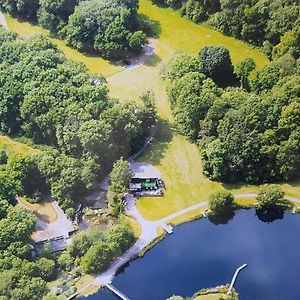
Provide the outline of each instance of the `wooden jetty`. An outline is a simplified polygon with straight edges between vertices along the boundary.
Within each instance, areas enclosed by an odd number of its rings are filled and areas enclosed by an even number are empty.
[[[168,234],[172,234],[173,232],[173,227],[171,225],[167,224],[166,224],[165,223],[161,225],[162,227]]]
[[[236,270],[233,277],[229,288],[227,294],[230,294],[234,285],[238,275],[240,271],[246,267],[247,267],[247,264],[243,264],[243,265],[236,269]]]

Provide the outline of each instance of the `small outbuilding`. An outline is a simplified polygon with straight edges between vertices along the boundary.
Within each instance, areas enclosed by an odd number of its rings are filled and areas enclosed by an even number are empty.
[[[137,196],[162,196],[163,192],[164,185],[161,179],[161,173],[157,169],[150,165],[145,163],[132,163],[132,170],[134,174],[133,178],[131,180],[129,187],[130,192]]]

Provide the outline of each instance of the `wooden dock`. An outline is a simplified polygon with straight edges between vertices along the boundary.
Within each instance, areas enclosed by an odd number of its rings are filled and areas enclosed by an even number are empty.
[[[172,234],[173,232],[173,227],[171,225],[167,224],[163,224],[161,225],[164,230],[169,234]]]
[[[247,267],[247,264],[243,264],[243,265],[236,269],[236,270],[233,277],[229,288],[227,294],[230,294],[234,285],[238,275],[240,271],[246,267]]]
[[[116,288],[112,285],[108,283],[108,284],[105,285],[106,287],[118,297],[123,300],[130,300],[129,298]]]

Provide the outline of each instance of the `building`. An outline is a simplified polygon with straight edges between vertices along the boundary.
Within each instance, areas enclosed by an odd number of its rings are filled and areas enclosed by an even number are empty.
[[[160,173],[157,169],[150,165],[143,163],[132,163],[132,170],[134,173],[134,175],[130,182],[129,187],[130,192],[137,196],[161,196],[163,193],[164,186],[163,182],[160,177]]]

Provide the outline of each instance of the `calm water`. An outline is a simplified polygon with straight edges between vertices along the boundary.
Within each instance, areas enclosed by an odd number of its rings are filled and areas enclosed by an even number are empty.
[[[205,218],[176,227],[173,234],[168,236],[143,257],[132,262],[113,280],[113,285],[123,292],[132,300],[164,300],[174,294],[185,296],[190,296],[201,288],[216,286],[222,284],[229,283],[236,268],[245,263],[249,264],[247,268],[241,271],[235,286],[242,300],[253,300],[257,299],[270,300],[293,300],[300,299],[299,287],[300,279],[300,216],[296,214],[285,213],[284,218],[270,223],[262,222],[258,218],[254,209],[236,211],[234,217],[225,225],[216,225]],[[108,290],[103,290],[98,293],[83,299],[94,300],[117,300]]]

